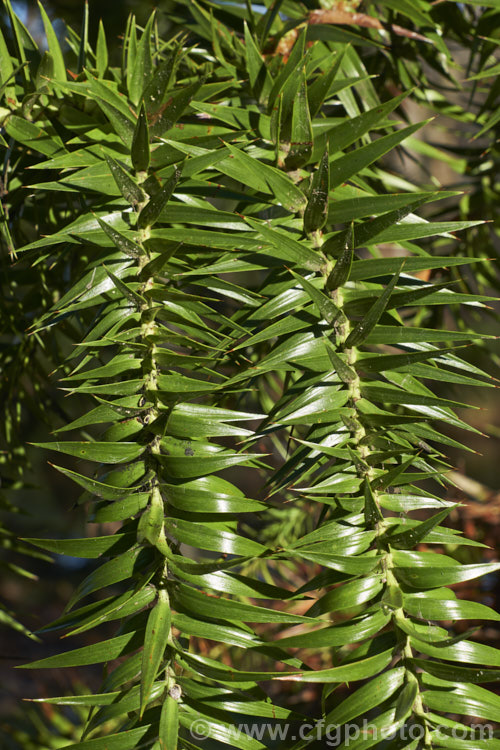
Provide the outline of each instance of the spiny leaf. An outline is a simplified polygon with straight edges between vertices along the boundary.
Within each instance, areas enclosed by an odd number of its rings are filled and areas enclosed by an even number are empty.
[[[423,522],[414,528],[401,533],[392,535],[389,539],[391,545],[396,548],[403,549],[409,549],[413,547],[423,540],[429,532],[449,515],[453,507],[444,510]]]
[[[292,113],[291,136],[290,147],[285,160],[285,165],[287,170],[293,170],[302,166],[308,162],[312,154],[313,142],[313,135],[308,102],[307,97],[307,87],[305,73],[303,71],[297,95],[294,100]]]
[[[179,704],[177,696],[173,697],[176,691],[180,693],[180,688],[176,685],[171,688],[170,692],[164,700],[161,711],[159,727],[159,750],[168,750],[177,746],[179,723],[178,715],[179,711]]]
[[[167,51],[166,58],[160,62],[154,74],[150,79],[144,91],[143,98],[146,108],[148,116],[154,112],[164,102],[166,93],[172,80],[175,68],[179,61],[182,54],[182,38],[172,49]]]
[[[47,39],[49,49],[53,62],[54,75],[57,80],[66,81],[66,68],[60,45],[49,18],[44,8],[39,0],[38,1],[38,5]]]
[[[132,460],[142,454],[147,446],[142,446],[132,442],[123,442],[119,443],[105,442],[84,442],[69,441],[63,442],[55,441],[48,443],[33,443],[33,445],[50,450],[61,452],[87,460],[105,463],[119,463]]]
[[[5,41],[4,36],[0,28],[0,81],[2,85],[2,94],[5,90],[7,101],[13,104],[16,104],[15,81],[13,80],[14,66]]]
[[[290,271],[307,293],[312,300],[317,306],[320,313],[327,323],[333,325],[337,320],[341,321],[345,321],[345,316],[341,309],[328,297],[305,279],[297,274],[293,271]]]
[[[96,51],[96,66],[99,80],[103,78],[108,66],[108,49],[104,26],[100,18],[99,24]]]
[[[152,67],[152,59],[151,38],[152,28],[155,17],[154,11],[150,16],[138,43],[132,68],[132,72],[129,78],[129,96],[134,105],[138,105],[145,87],[150,82]]]
[[[166,102],[154,102],[148,112],[148,121],[151,136],[162,136],[173,127],[195,96],[205,81],[202,79],[192,84],[173,93]]]
[[[323,103],[327,97],[333,83],[340,69],[343,57],[343,51],[338,51],[329,70],[325,72],[321,72],[316,79],[308,88],[308,98],[311,117],[314,119],[321,109]]]
[[[139,310],[145,303],[145,299],[124,282],[116,276],[104,265],[104,269],[106,273],[112,281],[115,287],[131,302],[136,305]]]
[[[255,229],[268,242],[278,251],[278,257],[295,264],[300,267],[304,267],[317,270],[321,267],[321,259],[319,255],[293,238],[289,233],[280,232],[270,228],[264,222],[258,222],[246,216],[247,223]]]
[[[142,209],[137,220],[137,225],[139,229],[144,229],[149,228],[155,224],[158,220],[162,211],[171,197],[174,190],[181,175],[181,170],[174,166],[174,171],[171,177],[165,183],[159,191],[151,197],[149,201]]]
[[[345,238],[342,251],[340,256],[337,260],[333,269],[327,279],[325,286],[330,291],[334,291],[345,284],[345,282],[349,279],[353,260],[354,246],[354,225],[351,225],[350,229],[346,230],[345,234]],[[323,247],[323,252],[328,253],[328,242]]]
[[[88,0],[85,0],[84,4],[80,37],[80,41],[78,54],[77,71],[80,73],[86,66],[87,55],[88,39],[89,9],[88,4]]]
[[[158,592],[158,601],[150,612],[147,621],[142,659],[141,680],[141,694],[140,715],[142,716],[147,705],[152,686],[164,657],[164,652],[170,635],[171,615],[170,602],[166,589],[160,588]]]
[[[396,132],[378,139],[371,143],[332,161],[330,165],[330,190],[339,186],[347,180],[351,179],[363,169],[371,164],[394,148],[406,138],[431,121],[427,120],[396,131]]]
[[[90,645],[86,646],[53,656],[31,662],[27,664],[20,665],[16,668],[28,669],[49,668],[56,668],[80,666],[102,663],[111,660],[127,653],[138,647],[142,641],[141,634],[130,632],[125,634]]]
[[[121,233],[111,225],[103,221],[103,220],[96,216],[96,220],[101,228],[112,241],[116,247],[127,255],[133,258],[139,258],[144,252],[141,246]]]
[[[344,348],[348,349],[355,346],[359,346],[367,337],[376,325],[385,310],[394,289],[399,279],[400,274],[404,266],[405,260],[403,259],[398,270],[383,292],[374,303],[362,320],[358,322],[348,336],[344,344]]]
[[[378,522],[384,519],[372,490],[372,486],[368,477],[365,477],[364,484],[365,507],[364,509],[365,519],[369,528],[374,528]]]
[[[290,76],[295,74],[300,62],[304,55],[305,46],[306,30],[302,28],[295,43],[291,54],[286,64],[282,68],[274,83],[269,95],[268,104],[268,112],[271,112],[278,95],[282,90]]]
[[[252,87],[255,87],[259,74],[264,64],[263,59],[248,27],[248,26],[245,20],[244,23],[245,45],[246,64],[249,75],[250,83]]]
[[[149,133],[145,108],[143,103],[140,110],[132,142],[131,154],[132,164],[136,172],[147,172],[150,162],[150,156]]]
[[[304,230],[305,234],[309,234],[323,228],[327,220],[328,212],[329,169],[329,155],[327,146],[317,169],[314,173],[311,184],[311,188],[307,205],[304,214]]]
[[[136,206],[142,204],[147,197],[142,189],[123,168],[120,164],[107,154],[104,154],[112,175],[120,192],[123,196],[132,206]]]
[[[327,354],[337,375],[344,383],[348,384],[356,381],[357,377],[355,370],[349,365],[338,355],[329,339],[326,339],[327,346],[326,347]]]

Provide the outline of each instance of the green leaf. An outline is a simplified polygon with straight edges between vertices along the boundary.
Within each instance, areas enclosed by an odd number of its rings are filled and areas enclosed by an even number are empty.
[[[287,233],[275,230],[270,228],[264,223],[260,223],[250,218],[245,217],[247,223],[261,235],[267,243],[271,244],[278,257],[296,265],[314,270],[318,270],[321,266],[321,259],[318,253],[316,253],[303,244],[294,239]]]
[[[475,690],[481,691],[481,697],[477,699],[476,695],[471,696],[461,694],[457,691],[426,690],[422,694],[423,703],[433,709],[440,711],[457,713],[468,716],[474,716],[485,719],[495,721],[498,714],[498,696],[492,694],[488,694],[487,691],[481,688],[475,688]],[[487,696],[491,695],[491,700],[484,699],[483,694]]]
[[[325,719],[326,724],[339,725],[343,725],[372,709],[378,706],[392,695],[402,686],[405,675],[405,670],[400,666],[374,678],[368,683],[356,691],[331,711],[327,715]]]
[[[398,720],[406,718],[411,712],[419,691],[419,687],[418,682],[415,680],[405,684],[398,696],[395,713],[395,719]]]
[[[150,81],[152,69],[152,55],[151,40],[152,28],[155,17],[155,12],[152,12],[137,45],[136,52],[128,82],[129,96],[133,104],[137,105],[141,98],[143,91]]]
[[[485,563],[483,564],[477,564],[465,565],[455,568],[446,567],[433,569],[429,568],[405,568],[401,567],[397,569],[397,575],[398,579],[414,588],[424,589],[450,585],[473,579],[496,571],[500,569],[500,563]]]
[[[214,551],[224,554],[252,556],[257,556],[266,552],[267,548],[256,541],[242,537],[231,532],[218,529],[205,525],[202,530],[196,522],[184,521],[180,519],[166,519],[165,526],[168,532],[180,541],[191,546]]]
[[[129,150],[132,143],[135,128],[135,120],[121,109],[117,107],[108,100],[110,98],[108,94],[97,89],[98,79],[91,79],[90,83],[98,92],[96,98],[96,102],[110,122],[114,130]]]
[[[148,616],[144,641],[144,647],[142,655],[140,714],[141,718],[149,700],[151,690],[164,658],[164,653],[170,636],[171,614],[169,597],[166,589],[160,588],[158,592],[158,600]]]
[[[291,674],[283,674],[276,678],[293,681],[298,681],[305,683],[309,683],[313,682],[323,684],[341,683],[346,682],[350,683],[358,680],[370,678],[382,671],[391,662],[392,656],[392,649],[367,658],[352,662],[344,666],[334,667],[333,668],[299,672]]]
[[[143,744],[141,741],[150,729],[150,725],[147,724],[140,727],[113,734],[107,734],[105,737],[82,741],[66,746],[67,750],[133,750]]]
[[[275,416],[275,421],[281,424],[315,424],[327,422],[339,417],[339,409],[346,404],[349,398],[349,394],[347,390],[338,390],[338,386],[324,387],[319,386],[305,392],[302,397],[293,402],[292,406],[293,410],[285,413],[280,412]],[[340,474],[339,478],[343,479],[344,475]]]
[[[305,40],[306,36],[305,29],[301,29],[298,37],[296,40],[289,58],[286,65],[283,65],[277,77],[269,94],[268,101],[268,114],[272,111],[279,93],[282,91],[288,79],[295,74],[304,56],[305,46]],[[261,38],[261,46],[264,40]]]
[[[39,59],[39,55],[37,46],[28,30],[13,10],[10,0],[4,0],[4,5],[6,5],[13,34],[15,51],[18,58],[19,63],[22,67],[24,83],[29,85],[30,81],[29,73],[24,64],[27,60],[27,53],[36,59],[35,60]]]
[[[327,220],[328,214],[329,167],[329,155],[328,148],[326,148],[322,158],[312,178],[310,191],[307,205],[304,214],[304,230],[305,234],[309,234],[323,228]]]
[[[43,448],[68,454],[85,460],[103,463],[121,463],[132,460],[140,456],[145,450],[147,446],[142,446],[132,442],[123,442],[119,443],[107,442],[85,442],[69,441],[63,442],[56,441],[47,443],[32,443],[38,447]]]
[[[195,455],[195,450],[192,455],[188,455],[171,456],[161,455],[159,458],[168,471],[171,477],[180,478],[186,478],[199,477],[219,471],[230,467],[248,463],[251,463],[255,456],[235,453],[225,453],[218,455]],[[196,449],[196,445],[192,446]]]
[[[494,683],[500,681],[500,670],[496,669],[484,668],[477,669],[461,667],[456,665],[420,659],[412,659],[412,663],[419,668],[434,676],[447,681],[456,682],[458,681],[468,683]]]
[[[377,324],[386,308],[393,291],[399,279],[399,276],[405,262],[403,259],[398,270],[383,292],[377,299],[361,321],[359,321],[349,334],[344,344],[344,348],[347,349],[360,345],[367,337]]]
[[[374,528],[379,521],[383,520],[383,517],[376,499],[373,493],[371,484],[369,478],[365,476],[364,483],[364,493],[365,505],[364,510],[365,520],[368,528]]]
[[[18,666],[17,668],[24,669],[55,668],[82,666],[107,662],[126,654],[138,647],[142,641],[142,633],[130,632],[110,639],[104,640],[98,643],[83,647]]]
[[[425,642],[417,637],[413,636],[411,638],[413,646],[421,653],[440,659],[462,663],[486,664],[490,667],[500,667],[500,650],[492,647],[471,641],[463,640],[451,645],[444,645]]]
[[[91,520],[97,523],[101,523],[117,521],[123,521],[139,513],[146,508],[150,496],[148,492],[140,492],[125,497],[110,504],[99,504],[91,515]]]
[[[417,192],[382,195],[369,195],[353,198],[334,200],[330,201],[328,209],[328,223],[333,224],[350,221],[370,216],[377,216],[416,204],[420,205],[424,203],[454,196],[453,191],[442,191],[438,192]],[[359,225],[360,228],[365,225]]]
[[[130,355],[119,355],[114,358],[106,365],[81,372],[73,373],[62,380],[69,380],[74,381],[113,377],[124,373],[128,373],[140,369],[141,363],[140,359],[131,357]],[[116,422],[116,416],[117,412],[113,413],[106,412],[106,416],[111,417],[108,421]],[[132,290],[125,286],[126,292],[125,296],[132,294]],[[113,281],[113,274],[109,276]],[[136,301],[134,297],[133,301]]]
[[[314,622],[311,618],[253,605],[244,604],[239,602],[213,595],[207,596],[193,588],[180,583],[177,590],[175,602],[187,610],[195,613],[198,618],[223,619],[246,622],[285,623]]]
[[[122,554],[112,558],[90,573],[78,586],[72,596],[67,606],[67,610],[72,609],[75,604],[83,598],[96,591],[139,575],[142,570],[152,563],[153,555],[153,549],[136,545],[131,547]]]
[[[400,266],[401,258],[395,257],[387,257],[385,258],[359,260],[354,264],[349,278],[353,281],[358,281],[378,277],[383,277],[389,274],[394,274]],[[480,262],[481,259],[456,257],[434,257],[427,256],[423,257],[406,257],[405,262],[405,273],[417,272],[425,270],[431,270],[437,268],[447,268],[471,263]]]
[[[0,82],[2,85],[2,91],[5,91],[7,104],[8,103],[12,105],[17,103],[15,87],[15,81],[13,80],[14,70],[14,66],[3,34],[0,28]],[[6,84],[10,81],[10,85]]]
[[[123,196],[133,207],[143,203],[147,196],[142,189],[123,168],[120,164],[107,154],[105,154],[106,161],[118,188]]]
[[[205,638],[243,648],[251,648],[261,645],[261,641],[250,632],[225,623],[224,626],[212,624],[212,622],[202,621],[177,613],[174,617],[174,625],[181,631],[184,636],[193,636],[201,638]]]
[[[156,546],[162,532],[164,524],[164,502],[160,490],[156,484],[151,491],[148,506],[140,518],[137,530],[137,541],[141,543],[147,540],[152,546]]]
[[[374,575],[358,580],[348,582],[324,595],[314,603],[312,607],[307,611],[307,616],[312,617],[317,617],[322,614],[340,611],[347,609],[353,609],[370,600],[376,596],[384,587],[380,576]]]
[[[348,622],[297,635],[279,639],[277,643],[280,647],[291,648],[321,648],[339,646],[349,643],[355,643],[370,637],[379,632],[387,623],[391,616],[379,610],[371,615],[360,616]]]
[[[356,372],[338,355],[329,339],[325,339],[327,344],[326,350],[329,358],[334,369],[341,381],[347,384],[354,382],[357,378]]]
[[[90,558],[96,558],[109,553],[114,554],[118,553],[127,549],[129,544],[135,541],[134,535],[130,534],[115,534],[107,536],[78,539],[74,538],[70,539],[44,539],[26,538],[22,540],[40,548],[57,554],[75,557]]]
[[[425,620],[448,620],[473,619],[475,620],[484,619],[496,621],[500,620],[500,615],[490,608],[479,603],[460,600],[452,600],[450,599],[441,601],[429,598],[408,596],[404,596],[403,606],[406,611],[413,616]],[[440,563],[438,558],[436,566]]]
[[[330,298],[304,278],[292,271],[290,271],[300,284],[317,307],[321,316],[332,326],[338,319],[345,320],[344,314]]]
[[[338,151],[342,151],[359,139],[370,130],[385,122],[385,118],[407,98],[409,92],[405,92],[383,104],[378,104],[373,108],[355,117],[348,118],[346,122],[341,123],[329,131],[330,153],[332,154]]]
[[[54,77],[58,80],[62,81],[66,81],[66,68],[60,45],[49,18],[44,8],[39,0],[38,1],[38,7],[41,15],[50,54],[51,54],[53,62]]]
[[[131,154],[132,164],[136,172],[147,172],[150,162],[150,156],[149,133],[145,107],[143,102],[140,110],[132,142]]]
[[[171,129],[179,119],[204,83],[203,78],[186,87],[172,93],[167,102],[163,103],[154,102],[148,110],[148,119],[150,134],[152,136],[161,136]],[[148,91],[145,94],[146,101]],[[162,85],[160,80],[158,85]]]
[[[423,238],[430,236],[439,235],[452,237],[449,233],[459,231],[476,226],[483,222],[429,222],[419,223],[416,225],[409,222],[402,222],[401,224],[390,227],[372,237],[371,241],[376,243],[393,242],[401,242]]]
[[[38,125],[13,114],[8,117],[5,123],[5,129],[8,135],[15,140],[32,149],[47,156],[52,156],[59,152],[64,151],[62,144],[59,137],[51,135],[45,130]]]
[[[338,51],[329,70],[320,73],[312,84],[308,88],[308,97],[311,116],[314,120],[319,112],[324,101],[328,98],[332,85],[336,78],[344,55],[342,51]]]
[[[389,537],[389,542],[392,547],[402,549],[409,549],[415,546],[423,540],[429,532],[442,522],[456,506],[452,506],[441,511],[425,521],[423,521],[413,528],[398,534],[395,534]]]
[[[151,197],[148,203],[144,206],[139,214],[137,221],[137,225],[139,229],[144,229],[149,228],[154,225],[159,218],[162,211],[171,197],[179,179],[181,174],[181,170],[175,167],[172,175],[165,183],[160,190]]]
[[[111,225],[105,222],[96,216],[96,220],[101,228],[112,241],[113,243],[120,251],[133,258],[139,258],[144,252],[142,247],[138,244],[121,233]]]
[[[294,549],[294,554],[316,563],[330,569],[351,575],[364,575],[372,572],[374,568],[378,565],[379,561],[376,557],[343,557],[340,555],[318,553],[302,548]]]
[[[361,479],[351,474],[345,474],[337,473],[326,479],[311,487],[306,487],[294,488],[295,491],[311,494],[323,494],[324,492],[347,493],[351,494],[358,491],[362,482]]]
[[[64,628],[71,628],[65,637],[69,637],[89,630],[105,622],[111,622],[137,613],[150,604],[155,597],[155,592],[150,588],[144,588],[138,591],[134,589],[120,596],[112,596],[85,606],[64,615],[38,631],[42,633]]]
[[[100,18],[99,24],[97,41],[96,52],[96,66],[99,79],[103,79],[108,66],[108,50],[104,26]]]
[[[104,265],[104,269],[106,273],[112,281],[117,290],[122,293],[124,297],[134,304],[135,304],[139,311],[145,303],[145,299],[124,282],[116,276]],[[89,372],[84,372],[83,376],[89,377]],[[75,379],[73,375],[71,379]]]
[[[393,345],[409,343],[423,343],[463,341],[472,341],[489,337],[470,331],[442,330],[405,326],[385,325],[378,324],[368,336],[365,343],[370,344],[384,344]]]
[[[214,475],[210,475],[202,478],[193,480],[176,485],[166,483],[164,487],[168,497],[168,502],[181,510],[196,512],[219,513],[234,512],[245,512],[246,509],[254,511],[266,508],[265,504],[247,498],[231,484]]]
[[[350,179],[356,178],[360,171],[361,171],[394,148],[406,138],[431,121],[427,120],[396,131],[396,132],[378,139],[371,143],[330,162],[330,191]]]
[[[301,76],[301,80],[298,91],[293,103],[290,147],[285,160],[285,165],[287,170],[292,170],[297,169],[307,163],[311,157],[313,145],[313,137],[311,121],[307,96],[307,87],[305,73],[304,71]]]
[[[86,65],[88,46],[88,31],[89,13],[88,0],[85,0],[83,10],[81,30],[79,44],[77,67],[78,74],[85,69]]]
[[[158,737],[159,750],[167,750],[177,747],[179,718],[178,720],[179,706],[178,700],[169,694],[164,700],[161,711],[159,727],[159,739]],[[172,687],[171,691],[176,689]]]
[[[415,363],[426,361],[430,359],[437,359],[447,353],[454,351],[454,347],[445,349],[429,349],[424,351],[408,352],[392,355],[384,355],[380,354],[374,357],[366,356],[362,356],[356,361],[355,365],[356,369],[381,372],[388,370],[395,370],[412,365]],[[441,372],[440,368],[437,372]]]
[[[254,88],[264,63],[262,56],[254,40],[245,20],[244,23],[245,46],[246,66],[249,75],[250,85]]]
[[[353,263],[354,245],[354,224],[344,233],[344,239],[342,251],[326,281],[325,288],[329,291],[334,291],[345,284],[351,275],[351,268]],[[328,240],[323,247],[323,252],[328,253]]]
[[[440,406],[444,407],[455,406],[466,406],[462,403],[427,395],[420,393],[414,393],[395,388],[380,386],[373,386],[362,386],[362,395],[370,401],[381,402],[391,404],[410,405]]]
[[[143,98],[145,103],[148,116],[155,111],[157,107],[163,103],[177,63],[182,53],[182,39],[172,50],[167,51],[165,59],[161,61],[156,70],[150,79],[144,91]]]
[[[119,695],[118,691],[113,693],[102,693],[83,695],[59,696],[51,698],[41,698],[31,699],[32,702],[37,703],[47,703],[53,705],[86,706],[91,706],[110,705]]]
[[[283,205],[288,211],[297,211],[306,204],[306,198],[301,191],[285,173],[262,162],[258,162],[242,150],[233,146],[229,142],[224,142],[233,158],[234,174],[235,178],[247,184],[247,175],[257,182],[261,190],[273,194],[278,204]]]

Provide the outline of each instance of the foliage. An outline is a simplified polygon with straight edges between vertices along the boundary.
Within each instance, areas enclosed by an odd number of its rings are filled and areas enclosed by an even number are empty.
[[[40,51],[6,0],[10,21],[0,42],[4,163],[4,220],[5,277],[12,290],[3,302],[6,378],[9,466],[23,441],[20,404],[40,410],[57,435],[38,447],[51,451],[56,469],[83,489],[80,500],[103,533],[84,539],[24,539],[39,550],[98,561],[77,588],[62,616],[39,632],[62,629],[69,636],[116,622],[115,635],[24,665],[32,669],[107,664],[100,693],[50,698],[44,703],[91,709],[81,740],[66,746],[84,749],[197,747],[190,730],[201,720],[215,747],[262,748],[262,742],[232,730],[244,718],[301,720],[289,706],[272,705],[261,682],[323,684],[324,727],[370,719],[380,732],[421,726],[423,741],[389,745],[377,735],[361,738],[357,746],[495,748],[499,740],[456,739],[450,714],[496,720],[499,698],[479,684],[499,681],[500,652],[475,640],[451,623],[500,618],[484,604],[459,599],[450,586],[500,569],[485,559],[482,546],[444,525],[455,504],[441,497],[449,468],[440,446],[464,447],[445,432],[447,426],[472,430],[454,411],[463,401],[433,393],[434,383],[490,386],[489,377],[456,350],[465,343],[488,340],[463,323],[452,329],[433,325],[436,309],[483,309],[490,297],[455,286],[453,273],[476,262],[453,247],[455,231],[482,232],[479,220],[441,221],[414,213],[435,200],[456,199],[457,193],[415,188],[387,167],[387,158],[427,123],[402,125],[391,113],[403,114],[409,91],[390,98],[377,90],[369,74],[373,66],[387,66],[400,86],[410,87],[420,71],[448,61],[439,6],[386,3],[427,35],[389,23],[390,51],[381,46],[379,32],[365,21],[358,32],[321,22],[320,9],[285,1],[260,14],[248,3],[235,5],[187,2],[169,3],[170,34],[160,36],[154,14],[143,29],[130,17],[123,38],[121,67],[112,66],[102,25],[93,51],[86,35],[69,31],[67,61],[41,5],[48,50]],[[454,40],[474,10],[457,5],[446,28]],[[53,368],[73,407],[56,399],[48,374]],[[477,549],[476,564],[460,563],[461,546]],[[355,688],[345,700],[336,700],[335,689],[346,683]],[[305,566],[310,573],[303,585],[294,587],[294,575]],[[262,483],[260,500],[249,496]]]

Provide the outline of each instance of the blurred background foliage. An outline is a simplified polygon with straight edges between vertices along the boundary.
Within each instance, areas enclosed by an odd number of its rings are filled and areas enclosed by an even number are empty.
[[[461,200],[449,199],[447,213],[439,219],[487,219],[491,222],[460,236],[454,252],[492,259],[456,281],[487,294],[498,295],[500,288],[499,260],[500,244],[500,79],[494,77],[500,33],[500,9],[464,6],[444,1],[433,8],[433,20],[442,24],[450,55],[440,50],[440,42],[418,45],[419,57],[415,53],[415,40],[391,32],[391,48],[356,47],[381,101],[416,86],[410,104],[398,113],[402,119],[415,120],[432,114],[440,115],[422,136],[411,138],[388,165],[396,189],[438,187],[465,190]],[[48,352],[33,338],[2,340],[4,362],[23,362],[29,370],[29,381],[11,376],[9,403],[15,411],[21,398],[27,408],[16,420],[20,432],[3,454],[1,512],[9,515],[9,532],[0,532],[1,567],[0,597],[30,631],[59,616],[87,562],[57,555],[53,562],[41,555],[27,559],[24,548],[12,553],[12,536],[44,536],[50,528],[51,536],[85,537],[83,508],[75,508],[77,487],[49,468],[40,452],[32,452],[24,443],[47,438],[45,410],[60,411],[63,419],[66,406],[58,404],[58,392],[54,381],[47,388],[47,378],[55,352]],[[47,705],[40,709],[19,707],[22,696],[60,694],[81,680],[95,690],[100,681],[99,666],[62,674],[52,669],[42,673],[12,672],[11,665],[37,657],[39,649],[20,624],[14,631],[1,623],[0,662],[6,673],[0,684],[0,746],[9,750],[39,750],[43,747],[61,747],[78,738],[79,715],[72,710],[60,714]],[[471,437],[469,454],[449,449],[457,488],[450,497],[465,503],[450,520],[467,535],[498,549],[500,534],[500,487],[497,458],[500,446],[500,391],[491,389],[474,397],[481,408],[466,417],[479,432]],[[115,59],[120,59],[120,36],[130,12],[135,13],[138,24],[143,24],[154,6],[159,6],[160,31],[171,31],[170,1],[130,0],[89,0],[89,41],[94,46],[101,18]],[[34,286],[24,269],[15,289],[9,291],[9,314],[2,320],[14,320],[17,311],[50,307],[54,298],[49,281],[37,270],[36,298],[32,296]],[[66,27],[80,28],[83,0],[44,0],[43,4],[62,40]],[[463,587],[467,597],[500,609],[499,577],[486,578]],[[18,1],[13,5],[37,42],[43,45],[43,27],[36,1]],[[494,342],[473,350],[470,356],[481,367],[500,377],[498,345]],[[482,310],[474,322],[487,333],[498,333],[498,305],[486,313]],[[386,2],[386,21],[420,29],[417,3],[407,17],[395,16]],[[380,42],[377,30],[340,26],[339,39],[351,33]],[[326,1],[294,3],[298,14],[335,5]],[[301,513],[287,515],[288,530],[283,528],[283,516],[277,517],[276,532],[286,533],[302,520]],[[483,641],[500,647],[498,623],[483,630]],[[44,654],[57,651],[57,636],[44,635]],[[377,19],[380,6],[366,1],[360,10]],[[298,703],[317,699],[313,686],[296,697]],[[34,238],[35,227],[25,226],[26,242]],[[287,35],[280,40],[281,54],[287,54]],[[447,323],[437,319],[425,324],[445,328]],[[32,466],[26,477],[26,450]],[[73,646],[86,645],[83,635]],[[62,338],[59,343],[63,351],[67,344]],[[449,390],[445,383],[440,388],[441,393]],[[303,583],[297,571],[297,587]],[[5,17],[1,27],[9,29]],[[13,347],[11,361],[7,349]],[[303,577],[312,573],[308,566]],[[473,558],[472,547],[466,554]]]

